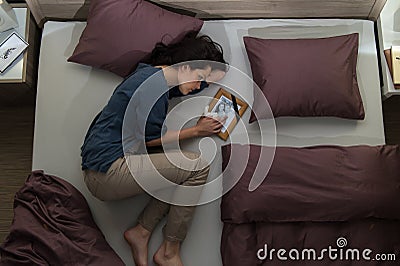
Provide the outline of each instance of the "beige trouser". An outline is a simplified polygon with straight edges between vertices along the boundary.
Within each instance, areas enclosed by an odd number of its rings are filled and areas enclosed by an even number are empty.
[[[186,186],[198,186],[206,183],[209,167],[200,159],[198,154],[189,152],[183,152],[184,155],[191,160],[185,160],[182,169],[170,163],[164,153],[159,153],[144,155],[129,155],[128,160],[131,168],[136,174],[135,168],[140,168],[138,171],[144,173],[146,179],[151,179],[155,176],[153,165],[162,176],[174,183]],[[88,188],[94,196],[101,200],[117,200],[131,197],[145,192],[138,184],[132,175],[125,158],[118,158],[111,166],[106,173],[89,170],[84,170],[84,180]],[[163,230],[165,239],[171,241],[183,241],[193,216],[195,207],[178,206],[168,204],[153,197],[139,216],[138,223],[151,232],[163,217],[168,214],[167,222]],[[168,156],[178,156],[178,152],[168,152]],[[200,195],[192,195],[198,199]],[[151,162],[147,159],[149,155]]]

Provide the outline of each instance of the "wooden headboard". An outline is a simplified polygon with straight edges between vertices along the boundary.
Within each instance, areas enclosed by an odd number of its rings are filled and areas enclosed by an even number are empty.
[[[193,12],[197,17],[205,19],[218,18],[351,18],[376,20],[387,0],[281,0],[153,0],[151,1],[162,6]],[[26,0],[29,7],[39,26],[42,27],[45,21],[50,20],[85,20],[89,11],[90,0]]]

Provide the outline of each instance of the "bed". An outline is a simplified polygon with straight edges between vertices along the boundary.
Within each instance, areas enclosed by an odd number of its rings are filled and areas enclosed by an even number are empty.
[[[278,8],[273,1],[262,1],[249,3],[247,8],[243,8],[245,1],[229,2],[232,8],[226,9],[216,2],[208,2],[202,11],[201,2],[178,2],[169,1],[162,3],[175,7],[197,12],[202,17],[212,18],[205,22],[200,32],[209,35],[223,46],[229,63],[251,76],[251,70],[242,39],[243,36],[282,38],[307,37],[311,38],[324,37],[353,33],[359,33],[359,47],[357,69],[357,77],[365,111],[365,120],[356,121],[334,118],[277,118],[274,123],[277,129],[271,130],[270,124],[265,125],[265,132],[274,135],[265,143],[282,147],[301,147],[319,145],[334,145],[349,146],[362,144],[369,145],[385,145],[377,54],[373,21],[377,16],[385,1],[332,1],[326,6],[317,4],[313,1],[295,1],[305,7],[293,12],[287,10],[294,7],[282,0]],[[71,55],[86,24],[84,21],[46,21],[50,18],[67,19],[84,19],[88,3],[83,4],[46,4],[39,1],[28,1],[39,24],[43,25],[37,94],[33,157],[32,169],[42,169],[47,173],[61,177],[76,187],[85,197],[91,209],[94,219],[110,245],[127,265],[133,265],[130,249],[123,238],[123,233],[128,227],[132,226],[147,200],[147,195],[116,202],[102,202],[94,198],[85,186],[80,168],[80,148],[87,129],[93,119],[106,103],[116,85],[121,82],[122,78],[103,70],[67,62],[67,58]],[[182,257],[185,265],[222,265],[220,247],[223,224],[220,210],[221,198],[198,207],[190,230],[182,248]],[[195,150],[209,144],[211,140],[215,143],[215,155],[209,178],[217,177],[222,171],[221,146],[227,144],[218,138],[214,137],[199,144],[198,142],[185,143],[182,149]],[[161,242],[161,224],[151,239],[149,250],[149,256],[155,252]],[[244,128],[253,136],[251,143],[260,144],[259,129],[245,122]],[[248,93],[249,84],[241,84],[234,81],[234,77],[227,75],[223,81],[232,84]],[[212,96],[217,92],[218,86],[212,86],[202,95]],[[247,111],[243,117],[243,121],[248,121],[251,112]],[[218,16],[237,19],[222,19],[212,20]],[[241,132],[239,129],[231,134],[240,136]],[[197,112],[201,113],[203,106],[198,106]],[[326,17],[331,19],[315,19],[315,17]],[[275,17],[287,19],[271,19]]]

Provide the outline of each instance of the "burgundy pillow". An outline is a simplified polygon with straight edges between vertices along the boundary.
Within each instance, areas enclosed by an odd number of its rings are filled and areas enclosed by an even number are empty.
[[[68,61],[104,69],[112,72],[123,77],[125,77],[135,69],[138,63],[148,55],[152,50],[157,42],[161,41],[166,44],[178,42],[190,31],[199,31],[203,25],[203,21],[192,17],[178,14],[168,11],[148,2],[140,0],[91,0],[90,7],[86,27],[81,36],[78,44]]]
[[[314,116],[330,116],[351,119],[364,119],[365,114],[357,82],[356,68],[358,51],[358,33],[334,37],[314,39],[262,39],[251,37],[244,37],[244,41],[251,67],[253,78],[267,99],[273,113],[274,117],[285,116],[299,116],[303,117]],[[259,119],[266,119],[270,117],[262,97],[254,97],[253,110],[249,122],[253,122]],[[258,117],[253,114],[256,113]]]

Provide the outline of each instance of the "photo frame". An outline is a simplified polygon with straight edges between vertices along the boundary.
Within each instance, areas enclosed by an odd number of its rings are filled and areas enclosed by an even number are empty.
[[[209,114],[213,114],[213,117],[227,116],[227,118],[222,129],[217,135],[222,139],[226,141],[229,136],[229,132],[232,132],[238,121],[240,117],[242,117],[248,106],[245,102],[232,94],[221,87],[217,92],[213,99],[209,105],[208,112]],[[234,105],[235,101],[237,105],[237,113],[235,110]]]

